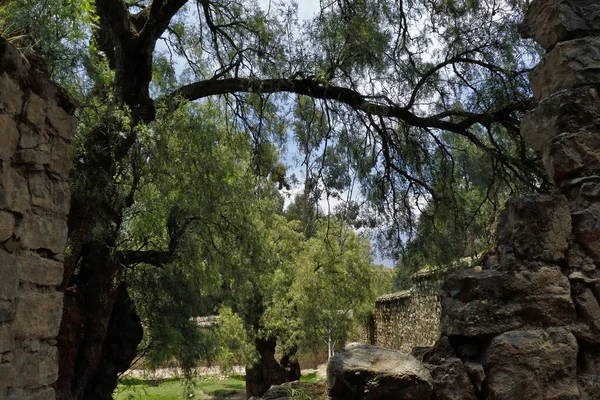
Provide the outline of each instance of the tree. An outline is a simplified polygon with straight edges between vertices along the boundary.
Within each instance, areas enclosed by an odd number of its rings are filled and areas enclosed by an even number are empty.
[[[281,299],[276,302],[292,308],[294,312],[280,313],[287,316],[291,314],[300,321],[295,324],[302,327],[304,344],[326,343],[329,358],[334,354],[335,344],[346,339],[354,321],[359,316],[366,313],[373,306],[375,298],[382,293],[377,292],[375,267],[372,263],[368,239],[359,236],[348,227],[334,220],[321,221],[317,234],[307,241],[305,253],[295,259],[293,271],[293,282],[287,295],[288,301]]]
[[[155,123],[182,108],[189,102],[219,96],[227,105],[228,132],[247,132],[254,145],[252,160],[260,176],[261,161],[285,131],[276,118],[278,102],[285,102],[283,94],[310,97],[326,117],[330,140],[319,149],[344,155],[371,205],[370,224],[385,227],[383,239],[395,244],[415,222],[414,204],[441,201],[454,183],[450,178],[440,192],[440,158],[452,166],[447,135],[464,138],[481,150],[485,161],[494,166],[495,179],[537,187],[544,178],[537,158],[528,152],[518,132],[519,116],[531,106],[525,73],[538,55],[536,48],[518,41],[516,22],[520,20],[524,1],[375,1],[364,0],[324,2],[315,19],[298,25],[293,4],[272,5],[267,13],[251,1],[173,0],[75,0],[66,9],[61,1],[10,1],[1,16],[7,25],[29,33],[19,45],[49,59],[53,76],[73,91],[81,105],[71,181],[73,194],[69,225],[69,246],[62,289],[65,293],[63,319],[59,337],[60,369],[57,390],[59,398],[109,398],[117,373],[128,367],[141,336],[141,327],[127,291],[126,272],[141,264],[162,266],[175,258],[189,215],[163,214],[164,240],[133,247],[126,237],[128,216],[139,193],[146,158],[143,135]],[[174,57],[185,59],[185,71],[177,74]],[[166,43],[167,52],[156,51],[158,42]],[[499,141],[499,126],[505,132]]]

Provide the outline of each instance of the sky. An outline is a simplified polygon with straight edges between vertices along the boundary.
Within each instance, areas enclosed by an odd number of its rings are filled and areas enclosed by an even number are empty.
[[[296,145],[291,138],[287,144],[286,154],[284,156],[284,162],[288,169],[288,176],[294,174],[301,179],[304,175],[303,167],[295,159],[299,157],[294,157],[298,152]],[[298,21],[301,25],[303,20],[312,19],[320,10],[320,0],[298,0]],[[337,199],[329,199],[323,198],[319,203],[320,208],[326,212],[333,209],[341,201]],[[284,190],[285,200],[285,206],[289,205],[291,201],[296,194],[302,193],[303,189],[303,185],[291,188],[289,191]],[[375,262],[383,265],[389,268],[393,267],[394,263],[393,260],[382,257],[376,249],[375,243],[372,243],[375,256]],[[258,0],[259,4],[266,12],[271,4],[274,6],[280,0]],[[181,74],[181,66],[186,64],[183,60],[175,60],[177,66],[176,71]],[[162,41],[158,42],[157,50],[162,51],[166,51],[166,47]],[[345,199],[349,194],[345,192],[340,194]],[[356,201],[356,190],[351,197]]]
[[[318,12],[320,8],[320,0],[298,0],[298,12],[299,20],[308,19],[314,16],[314,14]],[[269,4],[278,2],[276,0],[258,0],[258,2],[263,9],[268,10]]]

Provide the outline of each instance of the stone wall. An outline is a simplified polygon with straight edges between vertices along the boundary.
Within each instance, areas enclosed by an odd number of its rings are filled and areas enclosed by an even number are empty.
[[[433,345],[440,335],[440,305],[439,292],[445,277],[451,272],[447,270],[434,270],[416,273],[412,277],[414,285],[411,289],[402,292],[385,295],[376,299],[376,309],[374,321],[375,329],[373,344],[377,346],[399,350],[410,353],[414,347]]]
[[[555,188],[552,193],[531,195],[511,199],[496,221],[493,252],[481,270],[458,271],[447,279],[441,290],[441,336],[432,349],[415,353],[425,362],[433,377],[434,399],[489,399],[502,400],[525,399],[588,400],[600,398],[600,191],[600,39],[600,3],[596,0],[533,0],[521,31],[542,45],[548,53],[529,75],[537,107],[526,115],[521,125],[521,133],[533,149],[541,153],[545,169]],[[470,380],[473,386],[453,384]]]
[[[73,116],[74,102],[63,90],[49,80],[44,72],[44,65],[36,58],[24,56],[0,37],[0,399],[28,399],[43,400],[56,398],[52,385],[58,378],[58,354],[55,341],[61,319],[63,294],[56,289],[63,279],[63,262],[67,231],[67,218],[70,202],[70,194],[67,181],[71,156],[71,138],[74,132],[75,120]]]

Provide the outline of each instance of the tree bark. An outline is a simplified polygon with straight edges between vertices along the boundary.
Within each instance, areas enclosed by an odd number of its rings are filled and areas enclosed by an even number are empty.
[[[286,382],[291,382],[299,380],[301,376],[301,369],[298,360],[296,356],[298,350],[297,346],[294,346],[286,352],[285,352],[279,362],[285,373]]]
[[[256,339],[255,342],[256,349],[259,355],[259,360],[256,364],[246,368],[246,392],[247,398],[254,396],[260,397],[273,385],[277,385],[286,382],[286,372],[275,358],[276,340],[274,337],[269,339]]]

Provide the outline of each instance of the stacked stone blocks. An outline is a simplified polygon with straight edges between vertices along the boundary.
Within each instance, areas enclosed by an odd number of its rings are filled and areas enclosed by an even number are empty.
[[[437,398],[518,399],[600,399],[600,273],[597,267],[600,262],[600,101],[598,90],[600,79],[600,2],[589,0],[533,0],[521,31],[542,45],[548,53],[529,75],[537,105],[522,121],[522,133],[532,148],[541,153],[547,174],[555,186],[555,192],[511,199],[496,220],[494,252],[487,260],[482,271],[470,270],[456,272],[443,284],[442,295],[441,338],[434,348],[421,354],[422,360],[430,365]],[[473,386],[461,389],[447,384],[468,375]]]
[[[49,80],[41,62],[34,57],[26,57],[0,37],[0,399],[18,399],[43,400],[56,398],[52,385],[58,377],[58,356],[56,341],[61,319],[63,294],[56,289],[62,283],[64,254],[67,234],[67,218],[70,202],[70,194],[67,182],[71,157],[71,139],[75,129],[74,102],[63,90]]]

